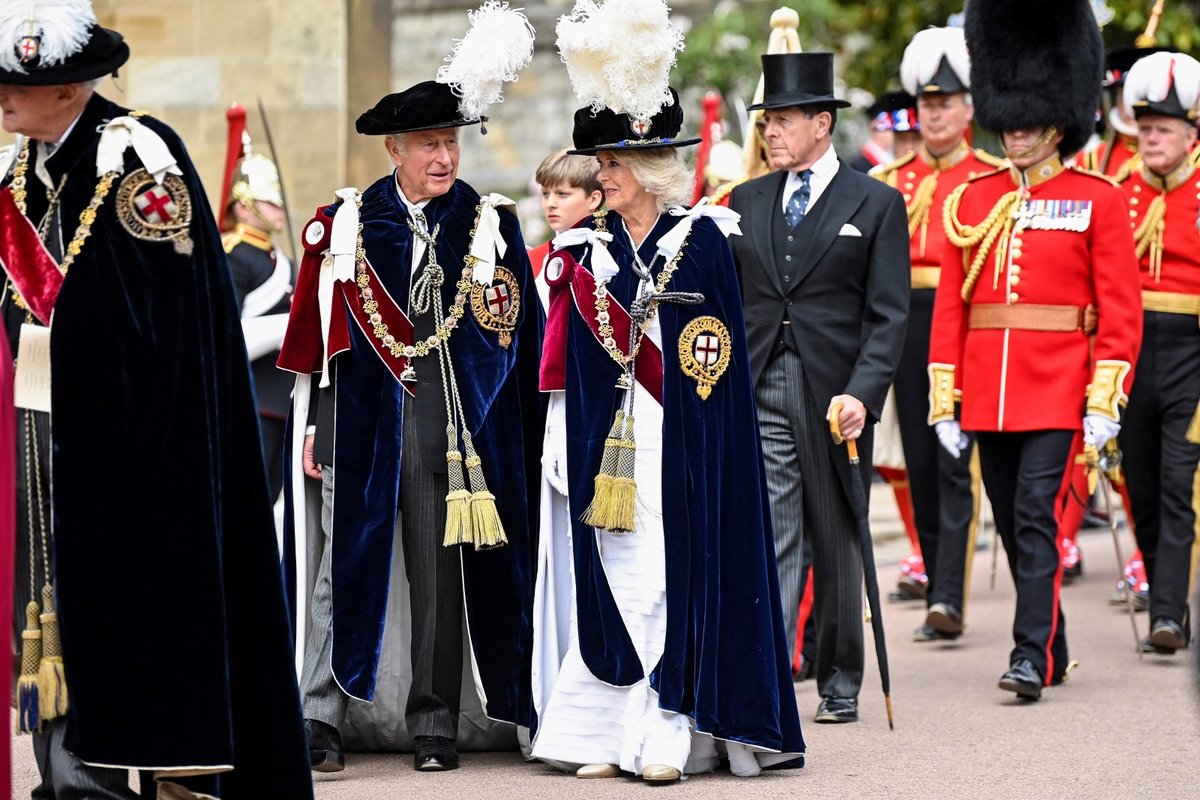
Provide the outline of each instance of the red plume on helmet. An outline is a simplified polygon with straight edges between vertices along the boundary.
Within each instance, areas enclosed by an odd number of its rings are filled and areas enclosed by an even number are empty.
[[[228,229],[226,219],[234,173],[241,159],[245,156],[246,132],[246,109],[238,103],[233,103],[227,110],[228,131],[226,155],[221,190],[221,197],[217,212],[217,219],[222,231]]]

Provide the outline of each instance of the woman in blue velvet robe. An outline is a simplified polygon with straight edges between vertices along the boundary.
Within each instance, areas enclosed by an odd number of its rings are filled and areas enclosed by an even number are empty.
[[[687,197],[689,177],[675,151],[682,118],[677,104],[660,111],[641,140],[624,115],[582,109],[576,116],[575,152],[597,155],[609,210],[558,237],[545,269],[552,293],[541,369],[541,389],[551,393],[545,445],[539,573],[535,601],[534,703],[539,716],[534,757],[578,767],[579,777],[614,777],[624,770],[658,782],[713,768],[724,751],[735,774],[756,774],[762,766],[803,766],[804,746],[790,674],[739,291],[730,250],[720,228],[736,228],[736,216],[704,206],[691,212],[668,205]],[[630,406],[627,390],[617,386],[624,371],[601,342],[609,334],[622,353],[629,353],[630,308],[671,263],[676,267],[665,291],[686,302],[659,302],[645,330],[633,374],[636,499],[633,532],[614,532],[585,523],[615,413]],[[569,512],[546,513],[561,497],[565,495]],[[608,310],[596,307],[601,290],[607,290]]]

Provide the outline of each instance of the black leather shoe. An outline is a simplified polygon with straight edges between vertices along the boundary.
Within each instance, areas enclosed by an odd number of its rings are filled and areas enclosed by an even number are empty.
[[[960,636],[963,630],[961,611],[951,604],[938,602],[930,605],[924,625],[944,634],[950,634],[955,637]]]
[[[857,698],[847,698],[823,697],[814,720],[819,723],[844,723],[858,721],[857,706]]]
[[[454,740],[439,736],[417,736],[413,738],[415,743],[414,762],[414,769],[418,771],[443,771],[456,769],[459,765],[459,759]]]
[[[999,682],[999,688],[1013,692],[1023,699],[1036,700],[1040,698],[1043,684],[1043,680],[1040,674],[1029,659],[1018,659],[1002,677]]]
[[[304,725],[312,770],[319,772],[337,772],[344,770],[345,754],[342,739],[337,728],[318,720],[305,720]]]
[[[1187,645],[1186,635],[1182,626],[1174,620],[1169,618],[1159,618],[1154,621],[1149,637],[1149,643],[1154,652],[1159,654],[1170,655]]]
[[[952,634],[937,630],[927,625],[922,625],[915,629],[913,633],[913,641],[917,642],[940,641],[954,641],[958,639],[960,635],[956,633]]]

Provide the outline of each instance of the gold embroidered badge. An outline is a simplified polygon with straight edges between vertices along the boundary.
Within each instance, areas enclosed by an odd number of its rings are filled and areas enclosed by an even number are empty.
[[[500,346],[507,349],[512,342],[512,333],[516,325],[520,307],[520,295],[518,281],[512,272],[502,267],[497,267],[490,287],[475,283],[471,287],[471,304],[473,313],[479,325],[486,330],[498,333]]]
[[[715,384],[727,369],[731,356],[731,336],[725,325],[714,316],[703,316],[692,320],[683,330],[679,339],[679,355],[681,370],[688,376],[697,381],[697,393],[702,400],[707,400]]]
[[[190,255],[193,250],[193,243],[188,233],[193,215],[192,202],[184,182],[179,176],[167,174],[160,185],[143,167],[124,178],[118,189],[116,208],[118,218],[125,229],[133,236],[144,241],[160,242],[171,241],[176,252],[182,255]]]

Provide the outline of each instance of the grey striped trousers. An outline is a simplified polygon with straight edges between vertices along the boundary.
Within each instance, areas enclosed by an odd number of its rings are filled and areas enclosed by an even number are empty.
[[[806,383],[801,357],[786,349],[769,363],[755,388],[775,541],[780,587],[789,643],[794,652],[799,604],[803,582],[802,547],[804,536],[810,537],[813,555],[814,613],[818,643],[816,678],[821,697],[856,698],[861,687],[864,658],[862,591],[862,564],[855,518],[840,484],[828,442],[828,425],[824,418],[825,407],[817,403]]]
[[[421,463],[414,420],[414,400],[406,397],[404,405],[400,508],[397,530],[403,549],[412,610],[412,638],[411,653],[413,676],[406,707],[406,726],[410,736],[435,735],[455,739],[457,734],[462,668],[463,593],[459,550],[442,546],[446,517],[447,474],[431,472]],[[330,554],[332,549],[332,468],[324,467],[322,485],[322,526],[326,539],[311,602],[312,630],[306,648],[301,685],[304,716],[340,728],[349,701],[332,676],[332,607]],[[425,402],[439,402],[441,398],[430,398]]]

